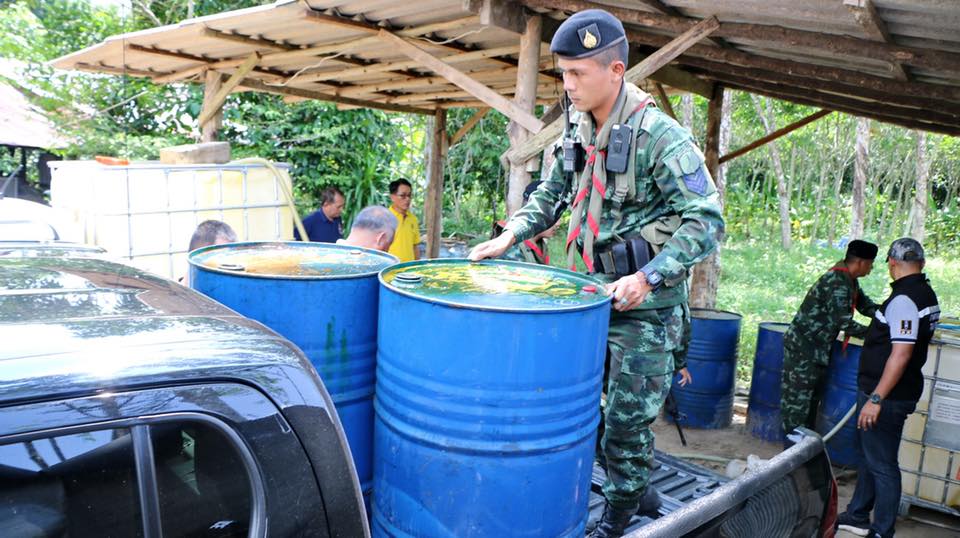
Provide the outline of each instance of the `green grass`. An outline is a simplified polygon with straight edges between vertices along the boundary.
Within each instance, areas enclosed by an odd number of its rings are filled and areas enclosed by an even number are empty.
[[[810,285],[836,261],[842,258],[843,250],[796,244],[790,251],[785,251],[774,245],[728,242],[723,248],[721,256],[722,271],[716,307],[743,315],[737,375],[739,381],[749,382],[755,350],[758,323],[768,321],[790,322]],[[947,315],[960,315],[960,262],[952,256],[928,259],[925,271],[938,295],[942,311]],[[880,303],[889,295],[890,278],[882,256],[885,247],[881,247],[881,254],[872,274],[859,280],[861,287],[875,302]],[[858,321],[868,325],[869,319],[857,314]]]

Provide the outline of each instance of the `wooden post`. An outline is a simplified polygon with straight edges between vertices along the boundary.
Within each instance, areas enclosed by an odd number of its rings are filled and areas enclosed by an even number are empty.
[[[724,187],[721,177],[719,160],[720,152],[719,147],[722,117],[723,93],[723,86],[716,85],[713,94],[708,102],[707,125],[705,144],[705,164],[710,174],[716,181],[721,207],[723,207]],[[701,263],[694,267],[691,283],[690,298],[690,306],[700,308],[715,308],[720,272],[720,244],[716,250]]]
[[[515,96],[514,101],[518,107],[527,112],[533,113],[535,107],[541,44],[542,22],[540,15],[527,18],[525,30],[521,37]],[[522,206],[522,192],[530,182],[531,176],[526,162],[510,164],[506,205],[507,216],[511,215]],[[511,146],[515,147],[525,141],[530,136],[530,132],[515,121],[510,121],[507,130]]]
[[[428,181],[427,194],[425,199],[424,214],[427,235],[426,258],[438,258],[442,228],[442,218],[444,167],[444,149],[446,142],[446,109],[439,108],[435,112],[433,126],[428,167]]]
[[[210,104],[222,87],[223,79],[221,73],[213,70],[207,70],[205,77],[205,82],[203,104],[201,110],[207,109],[208,104]],[[205,124],[201,125],[201,142],[212,142],[217,140],[217,135],[222,123],[222,108],[218,108],[213,116]]]

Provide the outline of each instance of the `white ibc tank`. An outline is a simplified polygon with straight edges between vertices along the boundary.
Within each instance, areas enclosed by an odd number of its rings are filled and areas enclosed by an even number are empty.
[[[187,271],[186,255],[190,239],[197,225],[204,220],[213,219],[224,221],[234,229],[240,241],[290,240],[293,236],[293,216],[287,205],[283,188],[268,167],[254,164],[190,165],[169,165],[152,162],[133,163],[125,166],[110,166],[91,161],[55,161],[50,163],[52,175],[51,205],[62,210],[80,231],[84,242],[104,247],[111,256],[148,271],[170,278],[182,277]],[[291,182],[287,165],[278,163],[278,168],[289,192]]]
[[[908,417],[903,432],[899,455],[899,460],[902,472],[902,495],[905,504],[922,506],[960,515],[960,330],[945,323],[931,341],[926,362],[923,371],[925,380],[923,393],[917,405],[916,412]]]

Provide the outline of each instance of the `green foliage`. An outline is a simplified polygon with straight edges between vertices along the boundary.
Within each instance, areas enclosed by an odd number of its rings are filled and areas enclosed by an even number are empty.
[[[302,212],[316,210],[321,190],[331,185],[340,188],[346,196],[345,220],[349,221],[361,207],[372,204],[390,204],[386,194],[389,181],[406,174],[417,173],[423,164],[411,154],[417,152],[406,143],[402,118],[379,111],[363,109],[339,112],[334,105],[311,101],[291,105],[285,104],[276,96],[261,94],[242,94],[234,99],[224,110],[223,138],[234,141],[234,157],[256,156],[290,163]]]
[[[444,231],[449,235],[457,235],[471,238],[487,236],[491,232],[494,220],[502,218],[505,212],[504,199],[504,175],[499,161],[500,155],[508,149],[509,143],[506,130],[507,124],[506,118],[498,113],[488,113],[476,126],[455,145],[449,148],[445,172],[445,186]],[[448,112],[448,133],[454,133],[475,113],[476,109],[455,109]]]

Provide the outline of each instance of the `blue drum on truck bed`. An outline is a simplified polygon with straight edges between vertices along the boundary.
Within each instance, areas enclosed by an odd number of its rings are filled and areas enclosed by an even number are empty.
[[[540,536],[581,538],[585,528],[596,438],[610,304],[598,281],[559,269],[512,262],[470,263],[460,259],[403,263],[381,272],[380,320],[376,401],[373,536],[470,537]]]

